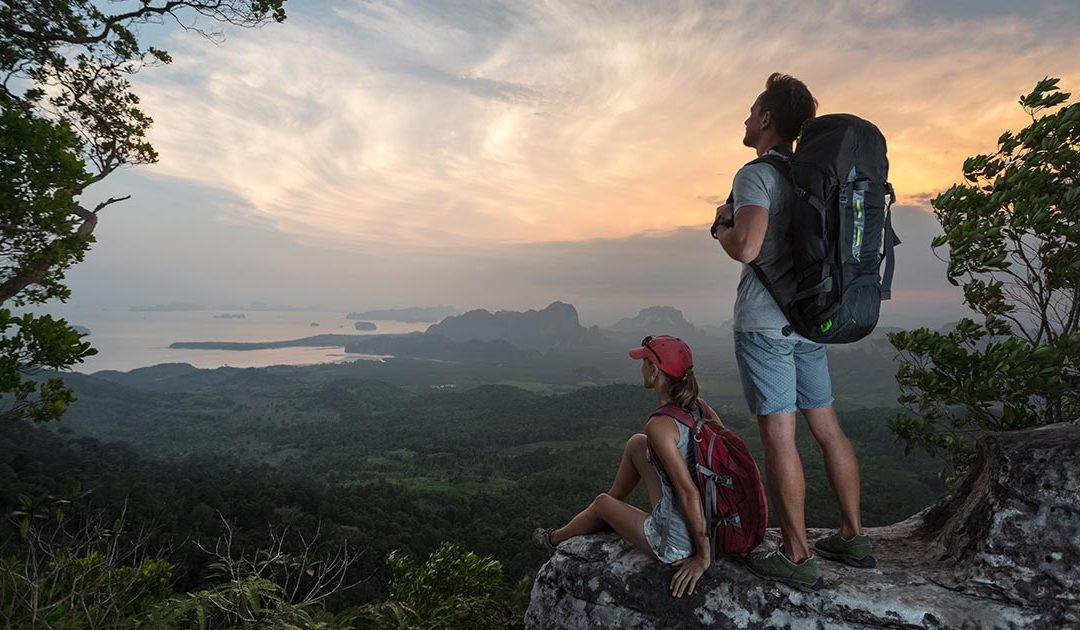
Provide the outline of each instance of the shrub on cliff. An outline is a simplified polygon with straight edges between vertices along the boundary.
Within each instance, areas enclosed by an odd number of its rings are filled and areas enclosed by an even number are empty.
[[[387,559],[391,572],[388,597],[385,601],[339,615],[338,621],[379,629],[444,630],[483,628],[495,630],[520,627],[523,613],[496,596],[502,582],[502,565],[495,559],[479,556],[455,543],[444,542],[422,563],[400,550],[391,553]]]
[[[933,248],[948,246],[948,282],[963,286],[964,302],[981,319],[964,318],[948,333],[922,329],[891,333],[889,338],[903,359],[896,374],[902,391],[899,401],[913,412],[896,417],[890,425],[909,450],[916,447],[946,458],[945,480],[956,480],[970,465],[975,434],[985,430],[1011,430],[1061,421],[1080,412],[1080,103],[1066,104],[1071,95],[1058,89],[1058,79],[1046,78],[1018,102],[1033,122],[1019,133],[1003,132],[995,153],[967,158],[963,167],[966,183],[956,184],[931,201],[944,233],[933,240]]]

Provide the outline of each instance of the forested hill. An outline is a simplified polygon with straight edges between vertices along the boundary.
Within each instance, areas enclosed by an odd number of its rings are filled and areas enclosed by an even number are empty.
[[[218,512],[242,524],[249,543],[260,543],[267,523],[326,524],[324,531],[369,550],[363,569],[380,576],[386,551],[403,546],[418,555],[429,553],[441,540],[454,540],[504,561],[509,582],[534,573],[543,558],[526,543],[532,527],[564,521],[609,485],[626,437],[640,428],[656,402],[650,393],[630,384],[584,387],[559,395],[540,394],[504,384],[457,389],[405,388],[351,374],[350,367],[198,370],[177,365],[69,378],[79,398],[63,421],[50,428],[5,427],[0,459],[4,509],[10,508],[16,494],[44,494],[81,478],[99,500],[118,506],[129,495],[131,513],[165,520],[165,530],[184,536],[213,531]],[[870,525],[892,522],[927,505],[941,494],[936,463],[923,456],[905,457],[887,428],[890,409],[861,409],[843,412],[841,418],[858,450],[863,464],[865,521]],[[835,513],[819,458],[804,431],[810,525],[832,526]],[[718,410],[760,457],[757,433],[741,407],[721,403]],[[132,445],[128,448],[105,446],[79,436]],[[375,579],[364,597],[375,596],[384,582]]]

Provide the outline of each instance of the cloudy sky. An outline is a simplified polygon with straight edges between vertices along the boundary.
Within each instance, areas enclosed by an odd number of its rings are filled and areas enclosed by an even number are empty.
[[[144,34],[170,51],[174,64],[144,71],[135,82],[147,112],[156,120],[151,136],[162,161],[118,174],[88,193],[93,199],[121,192],[134,197],[103,212],[94,251],[70,275],[74,306],[148,304],[179,300],[201,303],[262,301],[337,309],[443,304],[461,307],[536,308],[558,299],[574,303],[587,321],[603,323],[651,304],[676,305],[701,324],[728,320],[739,269],[703,231],[738,167],[754,155],[740,144],[745,113],[771,71],[784,71],[805,80],[826,112],[850,111],[876,122],[888,138],[891,178],[902,198],[895,218],[902,239],[894,302],[885,309],[885,320],[905,325],[954,319],[962,310],[928,244],[937,227],[926,200],[958,179],[965,156],[992,150],[1001,131],[1021,128],[1027,119],[1015,100],[1044,76],[1060,76],[1066,89],[1080,90],[1080,9],[1075,2],[1031,2],[918,0],[872,3],[858,1],[572,2],[290,0],[287,23],[253,31],[229,30],[221,46],[163,24]]]

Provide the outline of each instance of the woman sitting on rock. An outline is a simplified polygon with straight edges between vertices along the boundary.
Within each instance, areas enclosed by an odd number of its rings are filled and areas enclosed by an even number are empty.
[[[609,526],[637,548],[658,558],[661,562],[679,567],[671,582],[671,594],[676,597],[693,592],[700,577],[710,566],[712,553],[698,489],[690,474],[689,463],[693,461],[693,443],[690,429],[671,417],[655,414],[648,418],[644,433],[633,434],[626,443],[621,461],[610,489],[596,497],[592,503],[560,529],[535,529],[533,539],[537,545],[550,550],[569,538],[600,531]],[[717,417],[708,406],[703,410],[697,405],[699,386],[694,375],[691,349],[680,339],[666,334],[656,337],[646,337],[640,346],[629,351],[630,358],[640,360],[644,387],[655,391],[660,405],[675,404],[699,419],[703,414],[712,419]],[[640,481],[644,483],[652,509],[650,514],[626,502],[627,497]],[[658,458],[664,474],[658,474],[652,458]]]

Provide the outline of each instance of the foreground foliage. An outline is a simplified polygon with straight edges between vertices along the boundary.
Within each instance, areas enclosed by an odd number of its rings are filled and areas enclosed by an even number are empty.
[[[963,283],[964,301],[983,321],[965,317],[949,332],[921,329],[890,334],[890,340],[905,358],[896,375],[903,391],[899,400],[913,411],[894,419],[891,426],[909,449],[920,448],[946,459],[945,479],[957,479],[971,463],[974,435],[984,430],[1012,430],[1070,419],[1080,412],[1080,103],[1067,104],[1071,94],[1058,90],[1058,79],[1046,78],[1019,101],[1033,123],[1018,133],[1006,132],[998,139],[998,152],[969,158],[964,165],[965,184],[957,184],[931,200],[944,233],[933,240],[933,247],[949,246],[948,279],[954,286]]]
[[[314,627],[326,598],[348,587],[345,576],[358,557],[346,545],[320,555],[316,547],[319,538],[293,540],[283,532],[270,532],[270,546],[259,549],[234,549],[233,528],[225,521],[225,532],[209,548],[198,542],[165,541],[175,546],[193,544],[211,560],[207,583],[189,592],[175,592],[178,567],[169,548],[158,548],[147,524],[132,529],[125,512],[112,519],[106,511],[90,509],[85,495],[78,489],[66,497],[50,497],[40,502],[24,496],[11,516],[19,536],[0,547],[0,616],[9,628],[151,628]]]
[[[358,628],[434,630],[517,628],[521,625],[523,598],[518,595],[513,606],[502,594],[502,565],[491,557],[481,557],[454,543],[443,542],[422,564],[400,549],[387,556],[390,577],[387,600],[345,610],[335,615],[327,614],[324,601],[351,588],[346,575],[359,556],[345,544],[320,555],[318,533],[311,539],[271,530],[269,547],[237,549],[234,528],[224,520],[225,531],[209,548],[198,541],[190,542],[211,560],[207,584],[187,592],[176,592],[176,574],[181,568],[168,558],[168,550],[154,550],[148,530],[129,530],[125,513],[110,521],[105,512],[89,510],[86,497],[78,488],[67,498],[52,497],[40,503],[23,496],[20,509],[10,515],[20,535],[0,548],[0,615],[7,628],[50,628],[57,630],[91,628],[309,628],[313,629]]]
[[[339,615],[338,619],[357,622],[360,626],[382,629],[451,630],[461,628],[507,629],[521,626],[522,612],[496,596],[503,582],[501,563],[489,557],[481,557],[456,543],[444,542],[424,562],[419,563],[407,552],[396,550],[386,558],[391,572],[387,600]]]

